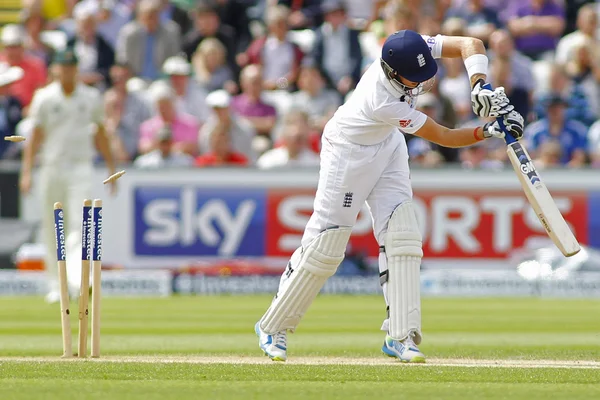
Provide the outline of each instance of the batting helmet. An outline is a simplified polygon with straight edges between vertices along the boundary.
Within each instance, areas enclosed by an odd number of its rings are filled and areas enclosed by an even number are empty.
[[[436,75],[438,68],[436,63],[427,44],[420,34],[410,30],[401,30],[389,36],[384,43],[382,51],[382,64],[387,74],[390,79],[398,80],[399,76],[414,82],[422,83],[432,78]]]

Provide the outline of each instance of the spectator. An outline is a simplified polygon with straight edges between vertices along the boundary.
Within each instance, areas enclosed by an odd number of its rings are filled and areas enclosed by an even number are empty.
[[[236,67],[235,57],[237,53],[235,38],[235,32],[233,28],[222,23],[219,16],[216,5],[210,1],[206,0],[201,0],[192,13],[193,21],[193,28],[185,36],[183,40],[183,50],[190,61],[201,43],[206,39],[210,38],[218,40],[226,49],[227,63],[231,69]]]
[[[18,99],[10,94],[10,85],[22,78],[24,74],[22,69],[18,67],[11,67],[4,63],[0,63],[0,151],[0,159],[2,159],[5,152],[11,143],[4,140],[4,137],[15,135],[18,123],[22,120],[22,108]]]
[[[23,78],[10,86],[10,94],[16,97],[24,108],[28,107],[35,91],[43,86],[47,84],[47,72],[45,64],[36,57],[26,54],[24,47],[25,34],[21,26],[9,24],[2,28],[1,41],[4,48],[0,55],[0,62],[4,62],[11,66],[16,66],[21,68],[24,74]]]
[[[166,82],[161,81],[157,81],[150,86],[148,90],[153,101],[157,112],[156,116],[142,123],[140,130],[140,139],[138,147],[140,154],[145,154],[154,149],[154,139],[159,129],[166,125],[170,127],[172,131],[173,141],[173,147],[175,151],[181,151],[194,156],[198,154],[198,141],[199,123],[193,116],[184,113],[178,112],[175,104],[176,98],[174,91]]]
[[[217,10],[221,23],[234,29],[234,43],[236,43],[236,47],[232,54],[234,55],[240,52],[245,51],[252,39],[252,34],[250,31],[250,22],[248,13],[251,3],[256,0],[217,0],[216,3]]]
[[[282,167],[315,167],[319,165],[320,160],[319,156],[312,151],[308,144],[308,132],[298,124],[288,124],[283,128],[282,137],[283,145],[266,152],[257,160],[257,167],[261,169],[272,169]]]
[[[133,15],[135,3],[128,0],[86,0],[89,1],[96,2],[98,7],[97,20],[97,31],[109,45],[114,52],[116,49],[119,33],[126,24],[131,21]]]
[[[21,22],[23,25],[26,32],[24,43],[24,47],[27,53],[38,58],[47,66],[50,64],[54,53],[53,49],[42,40],[42,33],[46,27],[46,22],[41,13],[28,9],[24,9],[21,14]]]
[[[587,140],[588,144],[588,150],[591,157],[597,161],[600,161],[600,145],[600,119],[591,126],[588,132]],[[600,164],[596,165],[600,167]]]
[[[307,138],[308,146],[314,153],[318,155],[321,149],[321,136],[322,132],[318,131],[311,127],[309,115],[301,109],[291,108],[284,116],[280,124],[280,126],[275,129],[275,143],[274,147],[279,147],[284,145],[284,142],[282,138],[284,129],[291,125],[297,126],[302,131],[307,132]]]
[[[303,54],[298,45],[291,42],[288,37],[287,17],[290,11],[285,7],[281,6],[275,6],[267,9],[266,22],[268,30],[268,34],[253,41],[245,53],[240,54],[237,58],[239,65],[243,67],[249,64],[256,64],[262,66],[263,79],[263,87],[268,90],[283,89],[287,89],[294,88],[297,78],[300,64],[303,58]]]
[[[470,89],[471,85],[463,63],[460,58],[446,58],[441,62],[444,67],[445,75],[441,81],[439,86],[439,90],[441,94],[448,97],[452,102],[460,124],[471,119],[473,113],[471,103],[471,93]]]
[[[174,56],[166,60],[163,66],[163,73],[169,77],[169,82],[175,93],[177,108],[179,112],[188,114],[193,116],[201,123],[205,122],[208,117],[210,111],[205,101],[207,93],[195,80],[190,78],[192,71],[191,64],[186,60],[184,56]]]
[[[490,57],[493,65],[496,58],[504,62],[496,65],[506,65],[507,62],[511,64],[506,66],[511,70],[508,79],[509,85],[520,97],[509,97],[518,112],[526,118],[531,108],[533,97],[534,96],[535,80],[532,69],[532,63],[530,59],[515,49],[513,40],[509,32],[505,30],[496,30],[490,37],[489,46],[491,51]],[[492,83],[496,86],[501,86],[496,83]]]
[[[161,8],[160,0],[140,0],[137,7],[137,20],[129,23],[123,27],[119,34],[116,53],[118,62],[130,65],[134,75],[149,80],[154,80],[158,78],[161,67],[167,58],[179,54],[181,47],[179,28],[173,21],[160,22],[159,15]]]
[[[231,107],[234,112],[248,119],[251,123],[258,134],[263,136],[270,137],[272,129],[274,128],[276,121],[276,111],[274,107],[263,102],[261,98],[262,89],[263,85],[261,68],[257,65],[249,65],[242,70],[240,78],[241,82],[242,93],[234,97],[231,103]]]
[[[413,165],[417,165],[424,168],[431,168],[440,166],[443,162],[443,158],[440,153],[432,149],[431,143],[428,142],[418,137],[415,137],[407,143],[410,163]]]
[[[322,0],[304,0],[300,1],[296,0],[275,0],[277,4],[287,7],[290,11],[287,19],[289,27],[294,30],[310,28],[310,29],[315,28],[322,23],[321,9],[320,5]]]
[[[232,114],[230,109],[231,97],[229,93],[223,90],[211,92],[206,99],[207,105],[212,108],[212,113],[206,122],[201,128],[199,136],[199,148],[201,154],[208,153],[210,146],[210,135],[216,131],[217,126],[220,126],[228,135],[230,139],[232,148],[235,152],[244,154],[249,161],[255,161],[257,157],[253,149],[252,143],[256,134],[252,125],[244,119]]]
[[[506,94],[517,112],[527,118],[531,110],[530,101],[532,97],[532,93],[523,88],[514,85],[514,77],[516,73],[513,69],[513,64],[509,59],[495,58],[490,64],[488,81],[495,87],[504,87]]]
[[[363,59],[361,47],[359,40],[359,31],[350,29],[347,24],[346,10],[341,0],[326,0],[322,7],[325,23],[317,29],[313,52],[312,56],[331,87],[336,89],[343,96],[353,89],[360,78]]]
[[[194,164],[199,167],[233,166],[248,166],[248,159],[242,154],[234,151],[231,146],[231,139],[224,126],[219,125],[215,125],[209,134],[210,140],[210,151],[207,153],[197,157]]]
[[[73,14],[76,24],[76,36],[68,40],[67,45],[73,48],[79,60],[79,76],[82,82],[88,85],[95,86],[103,91],[110,84],[109,71],[115,60],[114,52],[109,44],[97,33],[96,26],[96,21],[97,9],[89,3],[83,2],[78,4],[74,7]]]
[[[292,94],[291,103],[291,108],[303,110],[309,115],[311,127],[321,133],[329,119],[331,118],[341,103],[338,93],[334,90],[326,88],[324,80],[319,69],[310,62],[305,62],[301,68],[299,77],[298,84],[300,90]]]
[[[582,39],[589,38],[595,43],[595,47],[599,45],[597,41],[598,17],[596,10],[597,6],[593,4],[587,4],[580,8],[577,15],[577,30],[561,38],[556,49],[556,53],[555,62],[562,65],[566,65],[569,61],[575,57],[575,47],[582,43]]]
[[[496,170],[500,170],[504,168],[504,164],[498,160],[491,159],[487,156],[489,150],[485,142],[481,142],[471,146],[460,150],[460,154],[461,166],[465,169],[475,169]]]
[[[545,105],[548,98],[557,93],[567,100],[568,104],[567,113],[567,119],[575,119],[588,126],[594,122],[596,118],[593,105],[596,100],[590,96],[590,90],[595,88],[586,88],[570,79],[564,67],[555,64],[551,68],[549,80],[549,92],[540,96],[535,105],[535,111],[538,118],[543,118],[547,115]]]
[[[568,119],[566,113],[568,102],[558,94],[554,94],[548,99],[546,104],[547,110],[547,118],[535,122],[527,126],[525,136],[528,141],[528,147],[534,158],[539,155],[539,148],[543,143],[551,140],[555,140],[559,142],[563,151],[561,163],[572,167],[581,167],[586,161],[587,139],[587,130],[585,126],[576,120]]]
[[[552,54],[565,27],[564,8],[554,0],[528,0],[518,8],[515,14],[508,22],[508,27],[511,33],[516,39],[516,48],[524,54],[534,60],[540,60],[546,58],[553,58]]]
[[[444,104],[444,99],[450,102],[449,107],[453,109],[452,104],[446,97],[439,97],[433,92],[428,92],[419,96],[417,103],[417,109],[432,119],[439,123],[444,120],[444,115],[447,111]],[[443,157],[443,161],[452,162],[456,161],[458,158],[458,150],[454,148],[448,148],[425,142],[431,151],[436,151]],[[417,138],[413,135],[404,135],[409,143]],[[448,126],[454,126],[455,122]]]
[[[547,169],[561,167],[562,154],[562,150],[561,145],[558,141],[554,140],[550,140],[541,144],[539,150],[539,155],[534,161],[535,166],[537,170]]]
[[[188,167],[194,165],[194,158],[188,154],[174,150],[172,134],[171,129],[167,126],[163,126],[156,132],[155,143],[155,150],[140,156],[134,161],[134,166],[138,168],[149,169],[154,169],[168,167]]]
[[[192,66],[195,78],[198,82],[208,93],[220,89],[224,89],[232,94],[237,93],[238,89],[237,85],[234,80],[234,75],[232,70],[226,62],[226,57],[227,51],[224,45],[216,38],[206,38],[199,45],[192,57]]]
[[[497,29],[501,27],[500,20],[499,22],[497,11],[489,8],[485,5],[483,0],[468,0],[466,3],[458,7],[451,7],[446,13],[446,18],[458,17],[466,22],[465,26],[467,35],[481,39],[486,45],[488,44],[490,35]]]
[[[127,89],[127,85],[131,77],[129,68],[125,65],[120,65],[116,64],[111,68],[110,73],[113,87],[106,92],[104,96],[105,112],[105,128],[113,140],[115,158],[121,163],[127,163],[133,161],[137,155],[138,151],[137,149],[139,140],[140,128],[143,122],[151,118],[151,114],[149,106],[143,98],[138,93],[134,93]]]

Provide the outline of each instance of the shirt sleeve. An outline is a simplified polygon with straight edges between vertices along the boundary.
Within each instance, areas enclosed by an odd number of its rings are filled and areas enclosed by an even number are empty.
[[[388,104],[378,109],[374,112],[376,118],[383,122],[391,125],[399,129],[403,132],[410,134],[414,134],[416,132],[424,125],[427,120],[427,116],[421,112],[411,108],[407,103],[401,102]]]
[[[437,59],[442,57],[442,48],[444,36],[439,34],[435,36],[422,35],[422,37],[426,42],[433,57],[433,58]]]

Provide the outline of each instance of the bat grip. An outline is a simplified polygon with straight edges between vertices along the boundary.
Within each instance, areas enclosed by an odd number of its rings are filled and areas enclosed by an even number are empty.
[[[507,130],[502,117],[497,117],[496,119],[500,127],[504,132],[505,134],[504,139],[507,145],[509,145],[516,142],[516,140]],[[493,89],[490,83],[486,83],[486,84],[481,87],[483,88],[493,90]]]

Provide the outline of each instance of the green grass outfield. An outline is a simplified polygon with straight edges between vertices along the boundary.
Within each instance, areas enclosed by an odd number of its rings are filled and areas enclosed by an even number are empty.
[[[600,301],[525,299],[424,299],[423,304],[424,341],[421,348],[431,362],[425,366],[403,365],[383,356],[380,351],[384,333],[379,330],[384,311],[381,297],[324,296],[317,299],[296,333],[288,337],[289,363],[276,364],[261,356],[253,330],[254,324],[271,301],[269,296],[217,296],[213,297],[175,297],[160,299],[103,299],[101,360],[62,360],[59,306],[45,304],[41,298],[0,298],[0,399],[169,399],[269,399],[273,398],[298,399],[318,398],[361,399],[376,396],[384,398],[471,399],[600,399]],[[73,344],[77,342],[76,303],[72,305]]]

